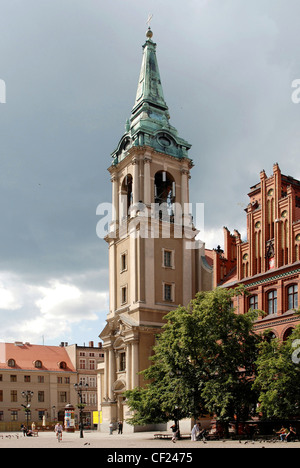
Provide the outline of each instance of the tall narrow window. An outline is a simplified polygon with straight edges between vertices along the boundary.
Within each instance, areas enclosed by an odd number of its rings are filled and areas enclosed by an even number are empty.
[[[125,271],[126,269],[127,271],[127,257],[126,253],[122,253],[124,254],[121,254],[121,272]]]
[[[288,310],[295,309],[299,308],[298,307],[298,287],[297,285],[293,285],[289,287],[288,288]]]
[[[127,302],[127,286],[125,286],[121,288],[121,304],[126,304]]]
[[[95,360],[90,360],[89,363],[89,370],[95,370]]]
[[[18,400],[17,395],[17,391],[15,390],[11,390],[11,401],[12,403],[16,403]]]
[[[164,266],[170,268],[172,267],[172,252],[167,250],[164,250]]]
[[[85,359],[80,359],[79,363],[79,367],[81,370],[85,370],[86,368],[86,363]]]
[[[18,421],[18,411],[11,411],[11,421]],[[31,415],[30,411],[27,411],[28,418],[30,421],[31,417],[30,419],[30,413]]]
[[[169,301],[169,302],[173,300],[172,295],[172,285],[170,284],[164,284],[164,299],[165,301]]]
[[[249,308],[253,310],[257,310],[258,308],[258,296],[256,295],[252,295],[249,299]]]
[[[277,292],[278,291],[274,290],[270,292],[269,292],[267,297],[268,299],[268,314],[271,315],[276,314],[277,312]]]
[[[119,370],[120,372],[125,371],[126,367],[126,354],[125,352],[121,352],[119,355]]]

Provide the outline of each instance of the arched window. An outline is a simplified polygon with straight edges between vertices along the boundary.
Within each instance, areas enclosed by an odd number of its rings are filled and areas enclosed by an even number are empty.
[[[264,340],[270,343],[273,340],[277,338],[276,334],[272,331],[271,330],[267,331],[264,335]]]
[[[8,362],[8,366],[11,367],[16,367],[16,361],[13,359],[9,359]]]
[[[293,332],[295,330],[291,327],[286,330],[285,331],[283,335],[283,341],[287,341],[287,340]]]
[[[42,362],[40,360],[36,360],[34,364],[36,368],[42,368]]]
[[[275,290],[273,290],[269,292],[267,294],[268,314],[270,315],[277,314],[277,291]]]
[[[129,215],[129,209],[133,202],[133,180],[132,176],[130,174],[126,175],[124,179],[121,187],[122,205],[122,219],[127,218]]]
[[[160,171],[155,174],[154,187],[154,194],[156,211],[160,213],[160,218],[165,218],[171,220],[173,220],[169,218],[173,218],[174,214],[173,204],[175,203],[176,190],[175,181],[171,174],[165,171]]]
[[[288,310],[295,309],[299,308],[298,307],[298,285],[292,285],[287,288],[287,294],[288,302],[287,300],[288,306]]]
[[[62,369],[66,369],[67,367],[66,362],[63,361],[59,363],[59,368]]]

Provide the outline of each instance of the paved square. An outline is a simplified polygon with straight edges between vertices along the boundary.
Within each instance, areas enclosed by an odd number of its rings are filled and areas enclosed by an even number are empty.
[[[58,444],[54,432],[40,432],[38,437],[24,437],[22,433],[0,433],[0,448],[57,448],[61,449],[66,448],[104,448],[117,450],[119,448],[131,450],[135,448],[144,449],[169,449],[181,449],[190,450],[208,448],[300,448],[300,442],[292,442],[288,443],[280,442],[270,442],[262,441],[258,442],[246,441],[234,441],[228,440],[224,441],[198,442],[194,442],[189,439],[180,440],[174,443],[169,439],[163,440],[154,439],[154,432],[136,433],[131,433],[119,435],[115,433],[112,435],[95,431],[85,431],[83,439],[80,439],[79,432],[71,433],[63,433],[62,441]]]

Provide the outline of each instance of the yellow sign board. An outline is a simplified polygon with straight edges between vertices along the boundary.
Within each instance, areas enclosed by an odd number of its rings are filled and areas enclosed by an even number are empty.
[[[99,423],[102,424],[102,411],[93,411],[93,424],[98,425]]]
[[[98,411],[93,411],[93,424],[99,424],[99,415]]]

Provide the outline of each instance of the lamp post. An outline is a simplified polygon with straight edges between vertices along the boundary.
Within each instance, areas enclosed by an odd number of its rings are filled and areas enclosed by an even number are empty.
[[[53,421],[56,421],[55,413],[56,407],[55,405],[52,406],[53,414]]]
[[[31,405],[30,404],[34,392],[28,390],[26,391],[21,392],[22,397],[25,398],[26,401],[26,405],[23,404],[20,406],[24,407],[26,415],[26,422],[27,428],[28,430],[29,414]]]
[[[80,403],[76,406],[79,408],[80,416],[80,422],[79,426],[80,432],[80,438],[83,438],[83,410],[85,406],[84,402],[83,404],[83,399],[82,395],[84,390],[88,388],[88,384],[83,384],[82,380],[81,382],[80,380],[79,384],[74,384],[74,387],[78,394]]]

